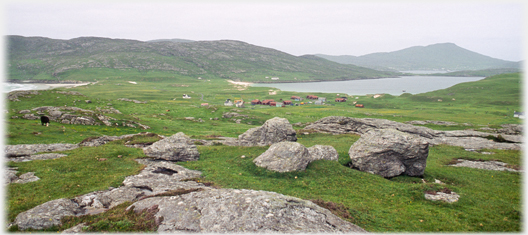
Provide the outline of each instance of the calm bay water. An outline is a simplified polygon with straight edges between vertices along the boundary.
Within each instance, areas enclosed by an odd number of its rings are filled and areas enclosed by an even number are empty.
[[[399,95],[406,93],[417,94],[447,88],[460,83],[466,82],[477,81],[485,78],[483,77],[455,77],[433,76],[403,76],[401,77],[393,78],[371,79],[341,81],[319,82],[293,83],[270,83],[252,84],[253,87],[273,87],[284,91],[307,92],[338,93],[344,93],[350,95],[384,94]]]

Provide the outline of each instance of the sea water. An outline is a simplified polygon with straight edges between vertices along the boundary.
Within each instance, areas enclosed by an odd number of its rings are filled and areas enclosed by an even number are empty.
[[[374,79],[368,79],[341,81],[315,82],[291,83],[257,83],[250,85],[254,87],[271,87],[279,89],[283,91],[306,92],[337,93],[352,95],[383,94],[388,94],[397,96],[406,93],[416,94],[443,89],[447,88],[460,83],[466,82],[477,81],[485,78],[483,77],[458,77],[436,76],[403,76],[401,77]]]

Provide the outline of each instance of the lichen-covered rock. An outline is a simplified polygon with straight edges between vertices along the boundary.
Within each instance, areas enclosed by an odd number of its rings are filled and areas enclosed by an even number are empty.
[[[143,149],[145,155],[158,159],[173,161],[194,161],[199,159],[199,153],[195,145],[190,143],[190,139],[184,133],[180,132],[167,138],[162,139],[147,147]]]
[[[337,233],[366,232],[365,230],[334,215],[328,210],[318,206],[312,202],[272,192],[248,190],[226,189],[213,189],[204,191],[194,192],[178,196],[149,198],[132,204],[128,209],[134,208],[135,213],[158,204],[159,211],[154,215],[158,218],[164,217],[158,229],[159,233],[180,232],[223,233]]]
[[[294,142],[297,141],[296,133],[292,126],[287,119],[283,118],[276,117],[266,121],[262,126],[249,129],[238,137],[241,145],[254,146],[265,146],[284,141],[290,141]]]
[[[311,156],[313,161],[322,159],[327,160],[338,161],[339,156],[337,152],[334,147],[327,145],[314,145],[314,146],[307,148]]]
[[[404,174],[411,176],[420,176],[424,173],[429,150],[429,143],[423,138],[392,129],[381,129],[379,130],[370,130],[350,147],[349,152],[352,167],[362,171],[380,175],[384,177],[392,177]]]
[[[22,230],[31,229],[29,228],[38,230],[48,228],[55,225],[61,225],[61,219],[65,216],[74,216],[82,213],[82,210],[78,204],[73,201],[69,199],[59,199],[50,201],[35,207],[27,211],[18,214],[15,220],[15,224],[19,226],[17,227]]]
[[[283,172],[287,172],[305,170],[308,164],[313,160],[309,152],[306,147],[301,144],[294,142],[280,142],[270,146],[268,150],[252,161],[258,166],[265,168],[272,171]]]

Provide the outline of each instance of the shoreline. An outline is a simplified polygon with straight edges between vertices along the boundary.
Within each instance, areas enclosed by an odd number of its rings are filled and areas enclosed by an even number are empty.
[[[3,91],[6,93],[17,91],[41,90],[50,90],[58,88],[70,88],[98,83],[96,82],[91,82],[79,83],[71,82],[65,83],[67,82],[61,83],[49,83],[43,82],[45,83],[33,81],[31,82],[9,81],[9,80],[4,82],[4,84],[12,84],[21,86],[12,90],[8,91]]]

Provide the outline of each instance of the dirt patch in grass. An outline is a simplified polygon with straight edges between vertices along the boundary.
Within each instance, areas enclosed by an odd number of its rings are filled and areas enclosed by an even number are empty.
[[[309,200],[321,207],[325,208],[329,210],[334,214],[342,218],[353,221],[354,219],[350,213],[348,208],[344,205],[340,203],[335,203],[330,201],[326,202],[321,199],[312,199],[314,200]]]
[[[436,191],[434,190],[430,190],[423,192],[426,194],[436,195],[439,191],[440,192],[447,194],[451,194],[452,190],[449,189],[444,187],[445,188]]]

